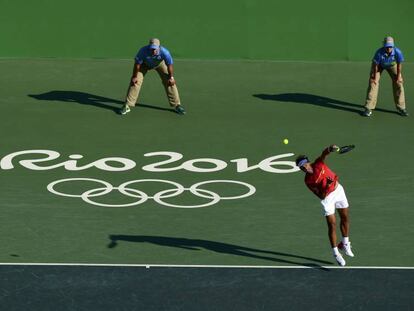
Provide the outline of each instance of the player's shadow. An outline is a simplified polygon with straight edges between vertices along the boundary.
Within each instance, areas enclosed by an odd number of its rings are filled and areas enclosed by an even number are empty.
[[[113,111],[113,112],[118,113],[124,104],[124,102],[119,100],[105,97],[88,93],[76,91],[69,91],[55,90],[50,92],[35,95],[29,94],[28,96],[35,99],[39,100],[50,101],[55,101],[73,103],[81,104],[85,105],[89,105]],[[140,103],[135,107],[140,107],[158,110],[176,112],[171,108],[164,108]]]
[[[193,251],[206,250],[215,252],[264,260],[286,264],[305,266],[327,270],[329,270],[321,266],[321,264],[332,264],[332,262],[303,256],[285,253],[258,249],[225,243],[206,240],[169,237],[157,236],[124,235],[123,235],[109,235],[110,242],[107,248],[115,248],[120,241],[139,243],[149,243],[162,246],[173,247]]]
[[[327,97],[304,93],[283,93],[279,94],[254,94],[253,96],[260,99],[264,100],[268,100],[282,102],[288,102],[312,105],[341,110],[356,113],[361,115],[364,109],[364,107],[360,105],[339,100]],[[374,110],[388,113],[399,114],[395,111],[381,108],[377,108]]]

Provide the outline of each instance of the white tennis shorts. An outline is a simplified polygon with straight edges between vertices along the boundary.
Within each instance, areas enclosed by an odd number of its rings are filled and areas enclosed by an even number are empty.
[[[335,213],[335,209],[348,208],[349,204],[343,187],[338,183],[338,185],[336,189],[328,195],[325,199],[321,201],[321,203],[323,207],[323,212],[324,216],[328,216],[333,214]]]

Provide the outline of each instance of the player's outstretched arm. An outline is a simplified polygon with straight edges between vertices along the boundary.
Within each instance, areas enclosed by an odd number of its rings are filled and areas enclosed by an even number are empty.
[[[338,152],[340,148],[341,147],[339,147],[336,145],[332,145],[327,148],[328,150],[328,154],[332,152]]]
[[[336,145],[331,145],[323,150],[322,154],[320,156],[317,160],[317,161],[321,161],[324,162],[327,155],[328,155],[332,152],[337,152],[339,149],[340,148]]]

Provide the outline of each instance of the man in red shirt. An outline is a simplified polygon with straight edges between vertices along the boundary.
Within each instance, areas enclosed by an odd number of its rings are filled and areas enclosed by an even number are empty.
[[[324,150],[321,155],[312,164],[305,155],[299,156],[296,160],[296,164],[301,170],[305,172],[305,184],[313,193],[321,199],[321,203],[323,207],[323,212],[327,221],[329,238],[335,259],[340,266],[345,266],[346,262],[338,250],[339,247],[347,256],[354,257],[349,239],[349,220],[348,209],[349,205],[343,187],[339,184],[337,175],[324,163],[326,156],[332,152],[340,150],[338,146],[332,145]],[[342,241],[337,246],[336,223],[335,211],[337,209],[341,220],[340,227],[342,235]]]

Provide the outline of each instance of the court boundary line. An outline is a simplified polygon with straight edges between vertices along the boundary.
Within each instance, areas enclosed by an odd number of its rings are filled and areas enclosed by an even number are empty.
[[[330,266],[320,266],[316,265],[302,266],[270,266],[260,265],[256,266],[252,265],[190,265],[168,264],[120,264],[98,263],[0,263],[0,266],[33,266],[76,267],[121,267],[119,268],[128,267],[133,267],[140,268],[138,267],[153,268],[197,268],[240,269],[321,269],[319,268],[328,269],[344,269],[361,270],[365,269],[378,270],[414,270],[414,266],[347,266],[343,267],[334,265]]]
[[[205,58],[207,59],[199,58],[183,58],[175,57],[174,59],[178,61],[191,62],[191,61],[200,62],[247,62],[258,63],[262,62],[269,63],[306,63],[304,64],[310,63],[314,64],[327,63],[340,63],[344,64],[355,63],[361,64],[368,63],[372,62],[369,60],[301,60],[263,59],[237,58],[232,59],[232,58],[225,59],[215,58]],[[44,56],[29,57],[25,56],[0,56],[0,60],[54,60],[63,61],[67,60],[72,61],[76,60],[85,61],[91,60],[96,61],[123,61],[130,62],[134,60],[134,57],[128,58],[116,58],[94,57],[64,57],[54,56],[50,57]],[[414,64],[414,62],[410,61],[405,61],[404,64]]]

